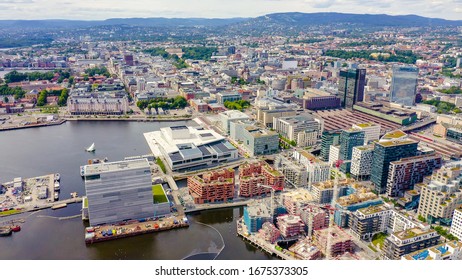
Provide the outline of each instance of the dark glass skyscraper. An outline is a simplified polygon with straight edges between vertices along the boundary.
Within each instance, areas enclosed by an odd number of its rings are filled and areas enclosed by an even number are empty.
[[[364,97],[364,89],[365,85],[366,69],[351,69],[347,71],[340,70],[338,91],[342,102],[342,107],[351,109],[355,103],[363,101]]]
[[[329,159],[330,146],[333,145],[339,145],[340,131],[325,131],[322,133],[321,152],[321,157],[323,161],[328,161]]]
[[[364,146],[365,133],[364,131],[351,129],[341,131],[340,140],[340,144],[339,159],[344,161],[352,159],[353,148],[357,146]],[[340,166],[340,171],[345,173],[349,173],[350,171],[351,162],[345,163]]]
[[[417,86],[418,68],[411,66],[402,66],[395,65],[393,68],[393,74],[392,81],[390,98],[390,102],[396,103],[407,106],[413,106],[415,103],[416,90]]]
[[[398,139],[396,140],[388,140],[376,142],[374,148],[374,154],[372,162],[371,171],[371,180],[375,186],[376,191],[380,194],[385,193],[386,189],[387,182],[389,170],[390,162],[417,155],[417,148],[418,142],[413,140],[407,139]]]

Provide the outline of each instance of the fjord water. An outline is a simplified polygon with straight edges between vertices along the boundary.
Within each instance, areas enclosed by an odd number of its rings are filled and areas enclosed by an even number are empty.
[[[184,259],[267,259],[271,257],[241,240],[236,234],[236,219],[242,215],[242,208],[211,210],[188,216],[190,223],[189,228],[144,235],[85,246],[84,238],[84,224],[79,217],[72,217],[80,214],[81,204],[74,204],[60,210],[47,210],[0,218],[0,223],[15,219],[24,218],[26,222],[21,224],[22,230],[9,237],[0,237],[0,259]],[[80,121],[66,123],[59,126],[37,128],[0,132],[0,182],[12,181],[16,177],[28,178],[57,172],[61,174],[61,199],[69,198],[71,192],[76,192],[80,195],[84,195],[84,184],[79,173],[79,167],[92,158],[101,158],[108,157],[110,161],[122,160],[124,157],[151,153],[142,133],[174,125],[188,125],[194,122],[124,122]],[[94,142],[97,150],[94,154],[85,152],[84,148]],[[226,245],[222,251],[223,241]]]

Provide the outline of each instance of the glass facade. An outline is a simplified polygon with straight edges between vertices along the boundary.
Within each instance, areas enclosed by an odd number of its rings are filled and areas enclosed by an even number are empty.
[[[355,69],[357,70],[340,71],[338,92],[341,97],[341,103],[342,107],[347,108],[353,108],[353,105],[358,102],[362,102],[364,97],[364,91],[366,71],[365,69]]]
[[[415,103],[415,97],[416,93],[418,72],[418,68],[411,66],[393,66],[393,73],[391,89],[391,102],[401,104],[407,106],[413,106]]]

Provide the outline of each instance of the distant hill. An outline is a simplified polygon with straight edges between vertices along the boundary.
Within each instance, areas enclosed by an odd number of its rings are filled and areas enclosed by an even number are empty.
[[[248,18],[210,19],[204,18],[113,18],[111,19],[95,21],[73,20],[59,20],[61,19],[53,20],[0,20],[0,28],[72,28],[97,26],[120,25],[140,26],[147,27],[151,26],[155,27],[170,26],[168,27],[185,26],[189,27],[200,26],[207,26],[211,27],[216,26],[222,26],[236,23],[248,20]]]
[[[278,13],[270,14],[252,19],[247,22],[259,25],[277,24],[289,26],[298,26],[321,25],[336,23],[343,23],[378,26],[457,26],[462,25],[462,20],[456,21],[432,18],[428,18],[415,15],[404,15],[394,16],[382,14],[357,14],[335,13],[302,13],[295,12],[291,13]]]
[[[87,27],[107,25],[131,25],[129,26],[160,27],[164,26],[173,27],[181,26],[192,27],[196,26],[219,27],[225,26],[236,27],[244,26],[258,28],[270,28],[273,26],[280,26],[301,27],[313,25],[342,24],[350,24],[374,26],[400,26],[404,27],[421,26],[462,26],[462,20],[457,21],[423,17],[415,15],[408,15],[394,16],[382,14],[357,14],[335,13],[306,13],[290,12],[288,13],[276,13],[254,18],[230,18],[226,19],[208,18],[164,18],[160,17],[146,18],[115,18],[104,20],[87,21],[79,20],[0,20],[0,28],[66,28]]]

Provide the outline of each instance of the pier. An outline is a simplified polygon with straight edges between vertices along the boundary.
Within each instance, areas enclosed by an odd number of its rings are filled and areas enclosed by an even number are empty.
[[[85,231],[85,243],[90,244],[124,238],[144,234],[157,232],[189,227],[189,224],[186,216],[182,215],[172,216],[157,219],[142,219],[114,225],[104,225],[93,227],[87,227]]]
[[[20,177],[13,179],[15,181],[3,183],[5,190],[4,194],[0,194],[0,217],[12,215],[26,212],[40,210],[50,208],[55,209],[64,208],[69,204],[82,202],[82,198],[75,195],[68,199],[59,200],[60,192],[60,174],[49,174],[47,175],[24,179]]]
[[[248,233],[246,227],[241,217],[237,222],[237,235],[241,237],[248,242],[254,246],[271,255],[277,256],[279,258],[285,260],[298,260],[288,251],[284,249],[280,251],[275,248],[275,244],[272,244],[254,235]]]

